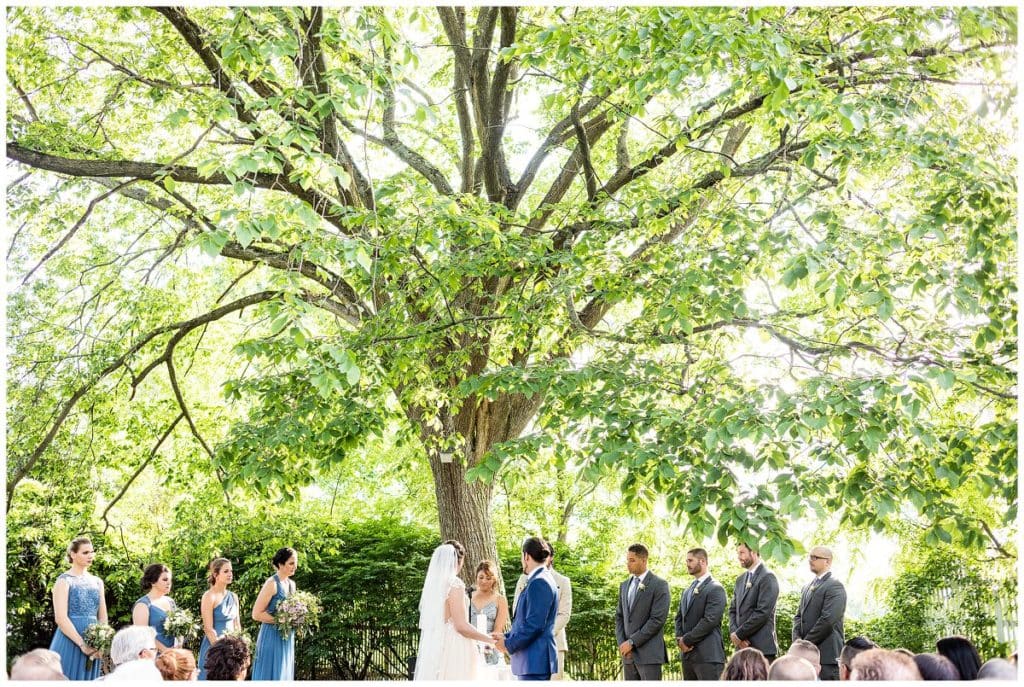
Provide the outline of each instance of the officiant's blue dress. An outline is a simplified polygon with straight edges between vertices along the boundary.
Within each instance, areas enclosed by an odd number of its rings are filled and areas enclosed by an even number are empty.
[[[256,645],[256,657],[252,673],[252,680],[273,680],[290,681],[294,680],[294,656],[295,632],[290,630],[284,638],[275,623],[262,623]],[[280,602],[287,598],[284,588],[276,572],[273,576],[276,587],[276,592],[267,607],[267,613],[274,615]]]
[[[88,574],[76,576],[66,573],[59,575],[58,580],[62,579],[69,585],[67,610],[69,618],[78,633],[84,638],[85,629],[90,625],[97,623],[102,591],[102,584],[99,578]],[[60,655],[63,674],[70,680],[94,680],[100,677],[101,661],[95,660],[91,671],[86,671],[87,657],[75,643],[62,632],[58,626],[49,648]]]
[[[170,648],[174,647],[175,637],[165,634],[164,624],[166,620],[168,613],[161,608],[152,604],[148,595],[143,595],[133,606],[140,604],[146,605],[149,610],[149,618],[148,625],[154,628],[156,632],[156,640],[160,642],[165,648]],[[175,602],[168,597],[172,610],[176,608]]]
[[[239,608],[237,599],[232,592],[227,591],[220,604],[213,608],[213,624],[214,634],[218,637],[222,636],[229,627],[233,627],[235,619],[239,618]],[[208,638],[204,633],[197,663],[200,670],[198,680],[206,680],[205,657],[211,645]]]

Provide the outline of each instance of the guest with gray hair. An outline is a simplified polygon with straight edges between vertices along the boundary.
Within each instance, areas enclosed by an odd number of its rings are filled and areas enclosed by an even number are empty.
[[[156,631],[152,626],[131,625],[123,628],[116,633],[111,644],[110,655],[116,669],[104,679],[111,680],[163,681],[163,677],[154,662],[157,654]]]
[[[11,668],[10,680],[14,681],[18,680],[33,681],[56,681],[67,680],[62,671],[61,657],[58,653],[47,649],[37,648],[26,653],[16,659]]]
[[[817,677],[814,666],[804,658],[788,654],[777,659],[769,668],[768,681],[815,681]]]
[[[994,658],[985,662],[979,670],[977,680],[1017,680],[1017,670],[1016,665],[1005,659],[1001,658]]]
[[[947,658],[937,653],[924,653],[915,655],[913,659],[918,668],[923,680],[928,681],[959,681],[960,677],[959,673],[955,665]]]

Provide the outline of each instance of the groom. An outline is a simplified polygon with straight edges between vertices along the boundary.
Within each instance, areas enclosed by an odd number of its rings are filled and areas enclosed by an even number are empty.
[[[526,586],[516,604],[511,632],[505,634],[497,633],[493,634],[498,649],[510,655],[512,673],[522,680],[550,680],[552,674],[558,670],[557,652],[553,630],[558,608],[558,598],[557,585],[544,564],[550,554],[546,542],[537,536],[523,541],[521,562],[523,571],[527,576]]]

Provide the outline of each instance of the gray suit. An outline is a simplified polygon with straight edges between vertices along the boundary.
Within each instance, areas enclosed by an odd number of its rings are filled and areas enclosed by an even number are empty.
[[[736,634],[742,640],[748,641],[752,647],[758,649],[767,657],[774,657],[779,652],[776,631],[776,607],[779,594],[779,586],[775,575],[761,562],[752,576],[746,572],[736,580],[733,600],[729,607],[729,631]],[[750,576],[748,588],[748,574]]]
[[[799,607],[793,622],[792,639],[804,638],[818,646],[820,653],[821,672],[820,677],[824,680],[838,680],[838,660],[844,644],[843,623],[847,597],[844,586],[832,576],[831,572],[827,572],[820,583],[811,583],[803,588]]]
[[[643,588],[636,591],[632,605],[628,604],[628,594],[632,576],[620,585],[616,614],[616,638],[619,645],[628,640],[632,640],[634,647],[630,654],[623,657],[625,680],[661,680],[661,667],[668,659],[663,633],[670,609],[671,601],[667,582],[648,571],[642,582]]]
[[[693,649],[681,655],[685,680],[719,680],[724,666],[725,657],[721,626],[727,603],[724,587],[709,576],[693,589],[689,588],[681,594],[679,608],[675,617],[675,636],[682,639],[685,644]]]

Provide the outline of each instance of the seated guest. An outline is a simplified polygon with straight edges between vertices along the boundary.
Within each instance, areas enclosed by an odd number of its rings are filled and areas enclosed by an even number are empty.
[[[893,681],[922,680],[921,675],[913,659],[904,653],[879,648],[866,650],[858,655],[852,662],[851,681]]]
[[[10,677],[12,681],[20,680],[35,681],[43,680],[50,681],[67,680],[62,671],[61,658],[59,654],[48,649],[39,648],[30,651],[17,658],[12,665]]]
[[[174,648],[163,651],[155,661],[156,666],[166,681],[188,681],[197,680],[198,674],[195,658],[191,651],[179,648]]]
[[[948,658],[956,667],[960,675],[960,680],[977,680],[977,674],[982,662],[978,651],[968,639],[962,636],[949,636],[938,640],[936,644],[938,653]]]
[[[769,681],[816,681],[817,675],[815,668],[806,659],[789,654],[781,657],[771,664],[768,675]]]
[[[857,636],[852,638],[846,642],[840,655],[839,664],[840,681],[850,681],[851,662],[860,653],[869,649],[880,648],[877,644],[865,637],[861,636]]]
[[[727,681],[743,681],[754,680],[763,681],[768,679],[768,669],[769,665],[767,660],[760,650],[752,647],[746,647],[735,652],[725,666],[720,679]]]
[[[994,658],[985,662],[979,670],[977,680],[1017,680],[1017,670],[1014,664],[1005,659],[999,658]]]
[[[817,679],[821,672],[820,655],[820,651],[817,645],[805,639],[797,639],[792,642],[787,654],[807,660],[815,669],[815,679]]]
[[[960,678],[959,673],[953,663],[946,657],[936,653],[927,653],[915,655],[914,660],[924,681],[959,681]]]
[[[156,630],[150,626],[131,625],[121,629],[115,635],[111,644],[110,655],[116,669],[102,680],[163,681],[162,675],[153,662],[156,657]]]
[[[208,649],[204,666],[208,680],[227,680],[236,681],[245,679],[251,660],[248,648],[244,641],[238,637],[226,636],[221,638]]]

